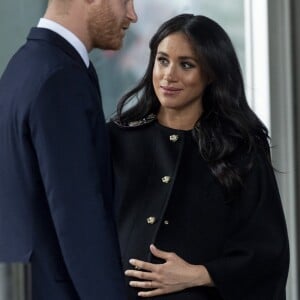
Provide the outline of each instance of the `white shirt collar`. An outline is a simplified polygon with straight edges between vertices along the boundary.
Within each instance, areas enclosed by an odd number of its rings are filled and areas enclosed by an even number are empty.
[[[88,52],[85,46],[79,38],[73,33],[69,30],[63,26],[51,20],[43,18],[41,18],[37,26],[37,27],[41,28],[45,28],[50,30],[53,31],[58,34],[70,43],[76,50],[82,58],[88,69],[89,66],[89,59]]]

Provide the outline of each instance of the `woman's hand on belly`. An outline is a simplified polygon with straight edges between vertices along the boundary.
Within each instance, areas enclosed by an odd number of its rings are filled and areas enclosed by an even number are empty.
[[[139,280],[133,280],[129,282],[130,286],[143,289],[147,289],[147,291],[141,291],[137,293],[141,297],[151,297],[180,291],[189,288],[199,286],[214,286],[213,282],[206,268],[201,265],[193,265],[188,263],[184,260],[174,253],[160,250],[153,245],[150,245],[150,250],[153,255],[166,261],[162,264],[155,264],[135,259],[130,259],[130,264],[136,269],[126,270],[125,275]]]

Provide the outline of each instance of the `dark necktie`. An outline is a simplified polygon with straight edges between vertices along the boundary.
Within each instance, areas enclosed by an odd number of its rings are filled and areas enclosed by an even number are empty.
[[[97,74],[95,69],[92,63],[90,62],[88,69],[88,71],[89,75],[92,80],[92,81],[96,87],[98,91],[99,95],[101,95],[99,83]]]

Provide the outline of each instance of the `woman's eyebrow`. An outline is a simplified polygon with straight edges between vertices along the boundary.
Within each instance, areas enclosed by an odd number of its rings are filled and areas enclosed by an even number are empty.
[[[188,60],[193,60],[197,62],[198,60],[194,57],[190,56],[186,56],[185,55],[177,57],[181,60],[186,60],[190,59]],[[156,53],[158,54],[156,55],[160,55],[168,57],[170,56],[166,53],[162,51],[160,51]]]

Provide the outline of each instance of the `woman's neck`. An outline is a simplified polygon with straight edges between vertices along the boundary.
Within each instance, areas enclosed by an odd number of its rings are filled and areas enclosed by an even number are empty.
[[[187,114],[186,112],[184,113],[173,110],[160,109],[160,110],[157,116],[158,122],[162,125],[170,128],[182,130],[189,130],[193,129],[200,116],[199,112],[191,113]]]

